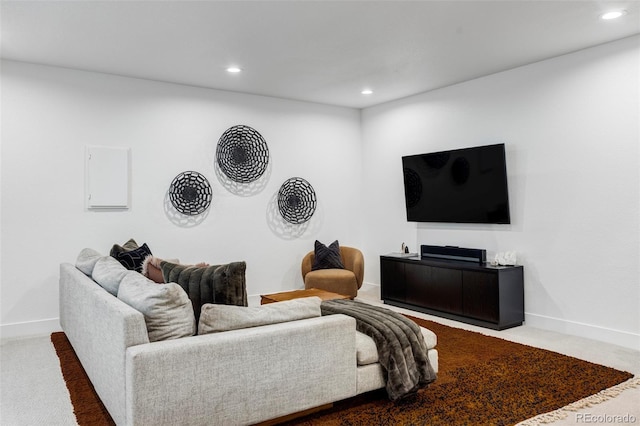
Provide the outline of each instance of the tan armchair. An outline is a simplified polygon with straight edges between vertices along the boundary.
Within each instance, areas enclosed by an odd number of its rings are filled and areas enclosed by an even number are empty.
[[[314,251],[309,252],[302,260],[301,270],[306,289],[315,288],[349,296],[353,298],[357,295],[358,289],[362,287],[364,272],[364,259],[361,251],[355,248],[350,247],[340,246],[340,252],[345,269],[323,269],[312,271],[312,267],[314,260]]]

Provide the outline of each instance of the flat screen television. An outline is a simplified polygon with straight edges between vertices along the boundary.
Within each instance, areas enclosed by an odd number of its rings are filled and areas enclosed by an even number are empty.
[[[419,222],[502,224],[510,224],[510,219],[505,152],[504,143],[484,146],[406,156],[402,157],[407,220]]]

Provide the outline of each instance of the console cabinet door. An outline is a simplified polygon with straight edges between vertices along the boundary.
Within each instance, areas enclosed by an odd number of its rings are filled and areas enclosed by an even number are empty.
[[[405,265],[404,263],[391,260],[381,259],[381,295],[383,300],[387,299],[402,302],[406,302]]]
[[[463,314],[462,293],[462,270],[434,267],[432,269],[430,286],[433,300],[432,301],[433,309],[437,309],[448,313],[459,314]]]
[[[429,301],[431,300],[429,290],[427,287],[430,280],[431,268],[416,264],[406,264],[405,267],[406,291],[406,302],[417,306],[430,307]]]
[[[407,302],[416,305],[440,311],[458,314],[462,314],[462,276],[460,270],[427,266],[416,264],[407,264],[405,268],[405,273],[407,285],[406,294]]]
[[[478,272],[472,271],[463,271],[463,305],[464,315],[473,318],[498,323],[500,319],[499,304],[499,296],[498,275],[493,273]]]

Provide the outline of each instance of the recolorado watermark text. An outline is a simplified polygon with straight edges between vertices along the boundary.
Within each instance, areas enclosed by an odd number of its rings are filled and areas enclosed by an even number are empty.
[[[580,413],[576,413],[576,422],[580,423],[591,424],[634,424],[638,421],[637,417],[631,414],[602,414]]]

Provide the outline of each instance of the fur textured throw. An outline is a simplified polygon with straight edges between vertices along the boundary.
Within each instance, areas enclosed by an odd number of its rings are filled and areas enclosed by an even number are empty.
[[[179,284],[188,295],[193,305],[196,323],[199,319],[202,306],[207,303],[243,306],[248,306],[245,273],[247,264],[243,261],[220,265],[201,266],[195,265],[183,265],[161,260],[160,265],[165,283],[173,282]]]
[[[386,389],[389,397],[393,402],[415,392],[436,380],[436,375],[429,361],[427,353],[427,347],[418,325],[402,315],[387,309],[352,300],[329,300],[321,303],[322,315],[337,314],[343,314],[356,318],[356,329],[372,338],[377,346],[379,361],[386,374]]]

